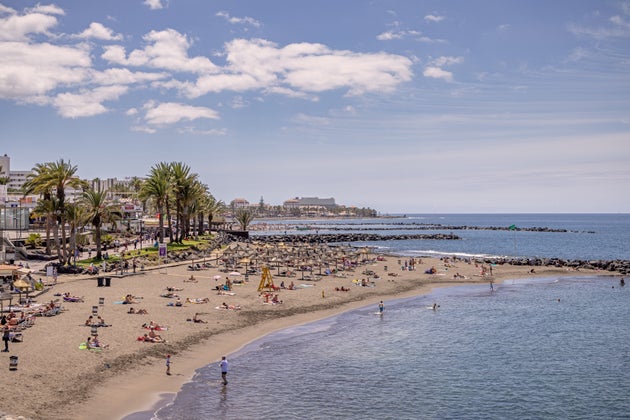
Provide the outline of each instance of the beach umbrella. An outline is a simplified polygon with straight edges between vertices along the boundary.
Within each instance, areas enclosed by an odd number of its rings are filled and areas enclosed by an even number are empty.
[[[218,280],[222,278],[222,276],[220,275],[216,275],[212,277],[215,279],[213,280]]]
[[[240,276],[241,274],[240,272],[234,271],[232,272],[230,272],[229,275],[232,276]]]

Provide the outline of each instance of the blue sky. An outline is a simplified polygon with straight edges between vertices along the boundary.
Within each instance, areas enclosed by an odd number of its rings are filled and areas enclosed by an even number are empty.
[[[630,1],[415,1],[312,1],[98,0],[43,2],[0,0],[0,153],[11,156],[11,170],[28,170],[36,163],[66,159],[77,165],[82,178],[144,176],[156,162],[185,161],[217,198],[228,202],[236,197],[276,204],[295,196],[333,197],[341,204],[372,207],[382,212],[630,212]]]

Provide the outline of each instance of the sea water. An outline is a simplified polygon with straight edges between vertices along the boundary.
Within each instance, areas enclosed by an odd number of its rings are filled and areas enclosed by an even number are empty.
[[[430,295],[385,303],[384,316],[377,315],[377,307],[367,307],[311,324],[287,329],[265,337],[230,357],[231,368],[228,386],[222,386],[218,364],[199,368],[192,382],[186,384],[171,404],[158,410],[153,417],[157,419],[502,419],[510,418],[527,419],[617,419],[630,417],[630,286],[620,287],[618,277],[577,277],[511,280],[490,290],[488,285],[466,286],[436,290]]]
[[[630,285],[621,288],[618,278],[603,275],[594,277],[514,279],[490,289],[486,284],[439,289],[426,296],[387,302],[384,316],[376,315],[377,307],[368,307],[269,335],[229,356],[231,367],[228,386],[222,386],[218,363],[200,368],[172,401],[151,412],[139,413],[128,418],[183,419],[502,419],[508,418],[543,419],[605,419],[630,418]],[[461,241],[388,241],[359,244],[379,247],[382,251],[400,255],[496,255],[582,259],[630,259],[630,214],[611,215],[410,215],[384,221],[404,233],[424,233],[399,225],[420,222],[447,225],[545,227],[569,232],[534,232],[498,230],[456,230]],[[374,231],[384,233],[382,218],[348,221],[305,222],[323,234],[326,226],[361,232],[376,227]],[[435,303],[439,304],[438,310],[429,309]]]
[[[405,256],[444,256],[442,255],[558,258],[580,260],[600,260],[630,259],[630,214],[418,214],[412,214],[374,219],[352,219],[272,221],[268,224],[280,223],[292,226],[307,227],[311,230],[287,230],[286,234],[322,233],[370,233],[383,235],[449,233],[459,236],[462,240],[388,240],[351,243],[354,246],[373,246],[380,252]],[[546,228],[567,231],[563,232],[516,230],[507,230],[512,224],[517,228]],[[500,228],[504,230],[480,229],[448,229],[452,227],[471,226],[485,228]],[[258,235],[286,233],[282,231],[253,232],[254,237]]]

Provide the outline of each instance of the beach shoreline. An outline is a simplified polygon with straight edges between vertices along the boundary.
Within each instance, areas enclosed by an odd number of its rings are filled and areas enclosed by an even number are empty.
[[[38,319],[34,326],[24,332],[27,343],[13,344],[11,354],[19,354],[21,364],[17,371],[0,377],[2,386],[23,390],[33,396],[1,407],[2,411],[32,418],[115,419],[142,415],[174,396],[199,368],[219,361],[222,355],[228,355],[269,334],[286,328],[313,322],[348,311],[390,300],[426,295],[436,288],[473,284],[500,284],[503,280],[539,276],[614,275],[593,270],[576,271],[553,267],[537,267],[533,274],[527,266],[495,266],[492,277],[482,276],[478,265],[461,261],[447,262],[438,258],[422,258],[413,271],[403,270],[397,260],[407,260],[399,256],[386,256],[338,276],[325,276],[318,282],[302,281],[299,274],[294,278],[273,277],[276,283],[293,281],[300,286],[297,290],[280,290],[278,294],[285,303],[278,305],[265,305],[257,290],[259,276],[251,276],[250,281],[234,287],[235,295],[217,295],[212,287],[227,275],[217,267],[193,272],[197,282],[188,282],[191,273],[184,264],[145,272],[139,275],[112,279],[111,288],[97,288],[93,278],[60,276],[59,283],[40,299],[48,300],[57,292],[69,292],[83,297],[83,302],[63,304],[68,309],[58,316]],[[78,344],[88,336],[90,329],[81,325],[101,297],[106,301],[98,310],[112,326],[99,329],[99,335],[110,347],[99,352],[78,349]],[[144,332],[141,325],[150,321],[168,325],[168,330],[161,333],[168,343],[143,343],[135,340]],[[184,298],[207,298],[209,303],[187,304],[179,308],[166,305],[170,300],[160,296],[167,286],[185,289],[179,293]],[[149,315],[127,315],[128,306],[113,303],[127,294],[141,295],[135,308],[147,308]],[[370,287],[359,286],[367,268],[379,277],[370,281]],[[223,301],[243,307],[241,311],[217,310]],[[172,376],[165,375],[165,354],[172,354]],[[187,321],[197,312],[207,323],[198,324]],[[432,268],[437,269],[435,274],[425,273]],[[336,291],[346,287],[349,291]]]

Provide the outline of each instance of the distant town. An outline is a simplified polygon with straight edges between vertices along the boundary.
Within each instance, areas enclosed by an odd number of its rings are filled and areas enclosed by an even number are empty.
[[[280,204],[267,203],[261,195],[259,200],[253,203],[243,198],[235,198],[227,203],[217,199],[221,205],[215,217],[215,221],[227,222],[234,221],[239,211],[246,211],[251,214],[251,219],[282,218],[377,217],[377,211],[370,208],[361,208],[350,205],[336,204],[335,198],[303,197],[290,197]],[[69,185],[65,186],[65,200],[70,203],[79,199],[87,186],[92,190],[105,192],[107,200],[119,206],[123,221],[129,226],[139,226],[143,220],[149,225],[156,217],[157,209],[154,203],[142,196],[141,191],[145,177],[128,177],[121,179],[115,178],[84,180],[81,188],[73,188]],[[0,220],[0,230],[20,231],[29,229],[29,223],[33,224],[33,210],[37,208],[43,198],[42,194],[37,192],[29,193],[25,186],[35,175],[32,170],[12,170],[10,157],[5,154],[0,157],[0,206],[2,213]]]

